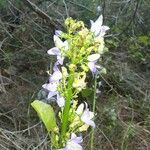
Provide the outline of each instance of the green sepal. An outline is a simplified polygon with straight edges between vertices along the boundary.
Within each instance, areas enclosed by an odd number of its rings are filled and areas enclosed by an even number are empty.
[[[52,131],[56,131],[58,129],[57,126],[56,121],[55,114],[53,109],[50,105],[38,100],[34,100],[31,104],[31,105],[35,110],[40,118],[44,124],[48,132]]]

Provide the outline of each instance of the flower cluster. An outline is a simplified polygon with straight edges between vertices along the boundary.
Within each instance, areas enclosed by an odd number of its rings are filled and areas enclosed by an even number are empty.
[[[95,21],[91,21],[91,29],[86,28],[82,21],[73,20],[72,18],[67,18],[65,22],[66,27],[67,31],[66,33],[62,32],[63,31],[56,30],[55,34],[53,38],[54,40],[55,46],[46,52],[50,55],[56,56],[56,62],[54,63],[53,72],[49,78],[49,82],[41,86],[48,91],[48,99],[54,98],[60,108],[59,114],[59,118],[60,122],[59,121],[60,130],[52,137],[54,138],[52,143],[54,147],[60,150],[82,150],[82,146],[80,145],[82,142],[82,137],[75,135],[87,130],[90,126],[94,128],[96,126],[93,120],[94,118],[94,112],[90,111],[86,102],[79,104],[77,98],[78,100],[78,95],[82,90],[86,88],[87,83],[86,82],[86,77],[88,72],[90,72],[94,75],[103,68],[99,65],[97,65],[97,61],[100,61],[101,56],[104,51],[104,36],[109,27],[102,25],[103,18],[102,15]]]

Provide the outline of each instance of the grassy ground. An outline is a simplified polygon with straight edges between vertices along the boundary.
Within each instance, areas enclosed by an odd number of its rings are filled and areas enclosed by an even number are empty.
[[[43,126],[30,106],[31,101],[36,98],[42,98],[40,90],[43,83],[45,83],[48,77],[46,73],[47,70],[53,61],[53,59],[46,54],[47,49],[53,47],[52,34],[53,36],[53,29],[48,26],[46,22],[35,13],[17,5],[9,3],[6,7],[10,7],[7,12],[1,12],[0,27],[0,150],[46,150],[51,149],[48,137]],[[116,36],[122,30],[113,26],[111,20],[109,17],[110,12],[106,9],[108,12],[107,16],[108,22],[112,27],[111,31],[113,35],[109,34],[110,36],[106,38],[106,44],[109,50],[104,56],[104,65],[107,70],[107,74],[100,77],[98,80],[102,81],[101,92],[97,99],[96,112],[97,112],[96,121],[97,126],[95,132],[94,146],[95,150],[150,150],[150,144],[150,79],[149,44],[141,43],[138,35],[131,36],[126,32]],[[67,3],[68,8],[73,8],[68,10],[64,7],[64,3],[54,4],[52,17],[57,19],[57,25],[62,28],[61,24],[66,16],[68,11],[75,17],[82,18],[87,22],[92,16],[96,15],[89,6],[89,3],[85,4],[81,1],[81,4],[72,1]],[[90,131],[84,135],[84,149],[88,150],[90,146]],[[19,9],[19,22],[13,22],[17,20],[17,9]],[[111,3],[108,3],[106,8],[110,7]],[[87,11],[91,16],[86,16]],[[88,98],[89,103],[92,103],[90,98]],[[91,6],[95,9],[96,4]],[[16,13],[13,17],[12,12]],[[43,11],[46,4],[42,8]],[[77,16],[75,12],[79,12]],[[147,27],[145,24],[145,30]]]

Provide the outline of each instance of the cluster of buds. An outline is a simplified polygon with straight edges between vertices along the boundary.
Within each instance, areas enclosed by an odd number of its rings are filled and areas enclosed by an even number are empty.
[[[90,111],[86,102],[79,104],[78,99],[78,95],[82,90],[86,88],[86,79],[87,73],[91,71],[94,77],[96,72],[102,70],[102,66],[96,64],[98,60],[100,60],[101,56],[104,51],[104,38],[105,32],[110,28],[102,25],[103,18],[102,15],[95,21],[91,21],[91,29],[86,28],[82,21],[73,20],[72,18],[68,18],[65,20],[65,24],[67,31],[66,33],[56,29],[53,39],[56,46],[47,51],[49,55],[54,55],[58,58],[54,64],[53,71],[49,78],[49,83],[44,84],[42,87],[48,91],[48,99],[54,98],[56,102],[60,108],[60,110],[58,114],[59,118],[58,128],[57,132],[53,136],[52,143],[54,147],[60,150],[82,150],[82,146],[80,145],[82,142],[82,137],[76,135],[81,135],[80,133],[87,130],[90,126],[94,128],[96,126],[93,120],[94,118],[94,112]]]

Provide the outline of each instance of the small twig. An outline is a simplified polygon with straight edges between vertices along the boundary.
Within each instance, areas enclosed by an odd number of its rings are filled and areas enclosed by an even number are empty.
[[[2,77],[1,73],[2,74],[0,69],[0,93],[1,91],[5,93],[6,93],[6,91]]]
[[[4,133],[2,131],[3,138],[4,138],[10,142],[17,148],[20,150],[24,150],[23,149],[22,147],[19,147],[21,146],[16,143]],[[1,135],[1,137],[2,137],[2,136]]]
[[[119,35],[123,34],[131,25],[134,20],[135,19],[138,8],[139,8],[140,0],[137,0],[136,7],[135,5],[135,10],[134,10],[132,18],[131,18],[129,23],[128,24],[122,31]]]
[[[64,1],[66,0],[63,0],[63,1],[65,8],[67,17],[69,17],[69,14],[66,2]]]
[[[2,21],[0,18],[0,26],[2,26],[3,30],[8,34],[10,38],[13,38],[12,33],[11,35]]]
[[[36,127],[42,123],[40,122],[38,122],[38,123],[34,125],[29,127],[26,129],[18,131],[11,131],[4,129],[0,128],[0,132],[3,132],[1,131],[14,135],[19,133],[23,133],[27,132],[27,131],[32,129]]]
[[[33,150],[37,150],[47,139],[48,137],[48,133],[45,138],[35,147],[34,146]]]
[[[77,3],[74,2],[69,0],[65,0],[70,3],[78,6],[78,7],[85,8],[83,9],[90,11],[88,12],[94,13],[94,11],[88,8],[84,5]]]
[[[44,19],[49,23],[52,28],[55,28],[56,24],[49,15],[48,15],[39,8],[33,3],[29,0],[25,0],[22,2],[32,10],[37,13],[40,17]]]
[[[98,129],[103,135],[108,142],[112,150],[115,150],[111,142],[107,136],[105,134],[99,127]]]

